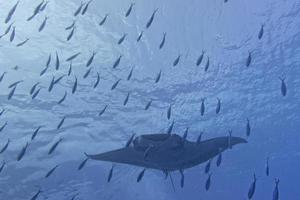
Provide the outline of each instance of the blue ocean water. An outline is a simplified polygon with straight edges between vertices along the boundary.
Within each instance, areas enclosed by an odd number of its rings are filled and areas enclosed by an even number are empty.
[[[300,82],[299,76],[300,40],[300,2],[295,0],[263,1],[208,0],[199,1],[159,0],[145,1],[137,0],[129,16],[124,16],[132,1],[92,1],[85,14],[74,15],[81,2],[77,0],[64,1],[50,0],[44,11],[40,11],[32,20],[27,21],[41,1],[21,0],[9,22],[4,23],[8,13],[17,1],[0,1],[0,35],[14,21],[15,37],[10,43],[11,31],[0,39],[0,74],[6,72],[0,84],[1,107],[4,111],[0,118],[0,125],[7,124],[0,133],[0,149],[10,140],[8,147],[0,156],[0,164],[6,162],[0,174],[0,199],[11,200],[31,199],[41,189],[38,199],[71,199],[75,194],[77,199],[95,200],[100,199],[141,199],[145,200],[192,199],[210,200],[221,199],[235,200],[246,199],[255,172],[257,178],[256,189],[253,199],[273,199],[274,178],[280,179],[279,188],[280,200],[297,200],[300,196],[298,187],[300,178],[299,118]],[[214,158],[212,165],[212,177],[209,191],[204,190],[207,176],[204,172],[205,164],[185,170],[185,187],[180,189],[180,172],[173,172],[175,192],[169,179],[165,180],[162,171],[147,170],[141,182],[135,182],[141,168],[122,164],[116,164],[111,182],[106,183],[111,163],[89,160],[81,171],[76,170],[85,157],[84,152],[99,153],[123,147],[132,134],[165,133],[174,119],[173,133],[183,135],[185,129],[189,127],[188,140],[195,141],[203,130],[203,140],[220,136],[227,136],[230,129],[234,136],[247,138],[248,143],[236,146],[223,154],[223,161],[220,167],[216,167]],[[40,91],[33,100],[30,94],[31,87],[38,82]],[[48,88],[53,76],[57,77],[65,75],[48,93]],[[12,98],[7,98],[12,89],[7,86],[21,79]],[[66,59],[79,52],[81,53],[72,61],[72,74],[68,76],[69,64]],[[281,81],[279,77],[285,78],[287,90],[286,96],[281,95]],[[71,30],[64,30],[76,20],[73,37],[67,42]],[[28,141],[29,145],[22,159],[17,162],[17,157]],[[63,139],[50,156],[48,151],[58,139]],[[45,67],[50,53],[52,61],[44,75],[39,75]],[[153,12],[158,8],[150,28],[145,27]],[[203,117],[200,112],[201,98],[205,98],[205,111]],[[221,111],[216,115],[217,98],[221,98]],[[85,65],[94,51],[95,57],[89,68]],[[251,136],[246,136],[247,118],[251,126]],[[205,51],[203,62],[197,67],[196,60]],[[55,69],[56,51],[60,60],[59,70]],[[265,175],[267,157],[269,160],[270,176]],[[46,173],[58,164],[58,168],[46,179]],[[163,49],[158,49],[165,32],[166,39]],[[114,69],[113,64],[121,54],[120,64]],[[171,119],[167,120],[167,110],[172,105]],[[262,25],[265,29],[262,38],[257,38]],[[38,31],[47,15],[48,19],[43,30]],[[149,110],[143,110],[151,98],[153,101]],[[43,126],[32,141],[32,135],[39,126]],[[246,67],[249,51],[252,58],[250,66]],[[72,94],[76,76],[78,81],[76,92]],[[100,78],[99,85],[94,89],[98,71]],[[121,79],[116,89],[111,90],[112,84]],[[124,34],[128,34],[122,44],[117,43]],[[67,95],[64,102],[57,104],[66,91]],[[107,19],[103,25],[98,25],[107,13]],[[122,105],[128,93],[130,93],[127,105]],[[103,116],[98,114],[107,104],[107,108]],[[161,79],[155,84],[156,77],[161,70]],[[82,77],[90,67],[91,71],[87,78]],[[15,46],[26,39],[30,39],[22,46]],[[136,41],[142,30],[144,34],[139,42]],[[205,71],[208,56],[210,61],[209,69]],[[174,61],[180,55],[178,65],[173,66]],[[58,125],[65,116],[65,121],[58,130]],[[133,68],[131,80],[126,79]]]

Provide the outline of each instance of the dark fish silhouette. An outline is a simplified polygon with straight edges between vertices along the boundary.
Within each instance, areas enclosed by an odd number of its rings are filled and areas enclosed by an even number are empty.
[[[77,87],[77,77],[75,75],[75,81],[72,89],[72,93],[73,95],[76,91]]]
[[[50,53],[47,60],[46,65],[48,67],[50,65],[51,59],[52,58],[51,53]]]
[[[130,6],[125,14],[125,17],[128,17],[130,14],[134,5],[136,4],[132,2],[130,5]]]
[[[65,116],[64,116],[59,123],[57,127],[57,130],[61,128],[66,118]]]
[[[72,24],[66,27],[65,30],[69,30],[73,28],[75,26],[76,22],[77,21],[73,20]]]
[[[146,169],[144,168],[139,174],[137,178],[137,182],[140,182],[142,179],[144,175]]]
[[[251,63],[252,59],[252,54],[249,50],[248,55],[248,57],[246,61],[246,67],[249,67]]]
[[[10,36],[10,42],[14,42],[13,41],[15,37],[15,26],[13,26],[13,29]]]
[[[285,78],[283,78],[279,77],[279,78],[281,81],[281,92],[282,96],[286,96],[287,92],[287,87],[285,82]]]
[[[75,27],[74,25],[70,32],[68,36],[67,37],[67,41],[68,41],[73,37],[75,29],[76,29],[76,25]]]
[[[195,143],[200,144],[202,139],[202,135],[204,134],[203,130],[199,135],[197,139],[197,142]]]
[[[102,116],[106,110],[108,106],[107,104],[99,113],[99,116]]]
[[[108,177],[107,182],[110,182],[111,179],[113,174],[114,165],[112,165],[111,169],[110,169]]]
[[[222,160],[222,153],[219,153],[216,163],[216,164],[218,168],[221,164]]]
[[[81,14],[84,15],[87,11],[90,4],[93,0],[89,0],[91,1],[87,2],[82,10]]]
[[[267,158],[266,163],[266,169],[265,170],[266,176],[269,176],[269,158]]]
[[[39,89],[34,92],[32,96],[32,100],[33,98],[34,100],[39,93],[41,89],[40,87]]]
[[[142,31],[141,31],[137,39],[137,43],[138,42],[140,41],[142,37],[144,32]]]
[[[16,10],[17,7],[19,3],[19,1],[17,1],[17,2],[10,10],[6,18],[5,19],[5,24],[7,24],[11,19]]]
[[[47,6],[49,2],[50,1],[45,1],[47,2],[43,3],[40,9],[40,12],[44,11]]]
[[[0,174],[2,172],[6,164],[6,162],[4,161],[1,166],[0,169]]]
[[[130,72],[127,77],[128,82],[131,78],[133,73],[133,69],[135,68],[132,67]]]
[[[31,137],[31,140],[34,140],[37,135],[39,131],[43,126],[39,126],[34,132]]]
[[[44,20],[40,26],[38,30],[40,33],[45,27],[48,19],[47,15]]]
[[[174,120],[173,120],[167,131],[167,134],[170,135],[171,135],[175,122]]]
[[[151,98],[150,101],[146,104],[145,109],[146,110],[148,110],[149,109],[151,105],[153,100]]]
[[[28,42],[29,40],[29,38],[26,38],[25,40],[21,42],[16,45],[18,47],[22,46]]]
[[[181,55],[177,55],[179,56],[173,61],[173,66],[175,66],[179,63]]]
[[[249,138],[251,130],[250,123],[249,119],[247,118],[246,132],[246,136],[248,136]]]
[[[72,62],[70,62],[68,73],[68,76],[70,76],[72,72]]]
[[[86,64],[86,67],[89,67],[92,63],[94,59],[94,57],[96,54],[96,52],[93,52],[91,57],[89,59]]]
[[[231,149],[232,149],[232,130],[229,130],[228,144],[228,148]]]
[[[65,90],[65,93],[63,97],[58,101],[58,104],[60,104],[65,100],[67,96],[67,92]]]
[[[162,72],[161,69],[157,76],[155,80],[155,83],[158,83],[161,77]]]
[[[13,96],[15,92],[17,86],[13,87],[8,95],[8,100],[10,100]]]
[[[204,71],[206,72],[208,70],[210,63],[209,57],[208,57],[205,67]]]
[[[99,25],[101,26],[106,22],[108,15],[107,13],[101,21],[100,21]]]
[[[146,28],[149,28],[151,25],[154,19],[155,15],[158,10],[158,8],[154,10],[150,18],[146,24]]]
[[[42,2],[38,4],[36,8],[34,9],[33,14],[26,20],[28,21],[32,20],[41,10],[42,5],[43,7],[44,1],[44,0]]]
[[[0,113],[0,116],[2,116],[5,111],[4,107]]]
[[[7,143],[4,145],[0,151],[0,155],[1,154],[4,152],[6,152],[4,151],[8,148],[10,141],[10,139],[8,139]]]
[[[23,82],[23,80],[18,80],[20,81],[16,81],[8,86],[8,88],[12,88],[18,85],[18,84]]]
[[[47,178],[51,175],[52,175],[55,170],[57,169],[58,165],[57,165],[54,167],[46,173],[45,178]]]
[[[186,139],[188,134],[189,128],[188,126],[185,130],[185,131],[182,138],[183,138],[185,142]]]
[[[165,43],[166,38],[166,34],[165,31],[163,34],[163,38],[159,46],[159,49],[162,49]]]
[[[74,59],[78,57],[81,53],[82,52],[78,52],[78,53],[72,55],[65,60],[68,62],[75,60]]]
[[[263,37],[264,29],[264,23],[263,25],[262,23],[261,28],[258,34],[258,38],[259,40]]]
[[[211,183],[211,175],[213,174],[209,174],[209,175],[206,181],[205,187],[206,191],[208,191],[210,187]]]
[[[171,105],[170,105],[167,111],[167,118],[170,119],[171,117],[171,109],[172,109]]]
[[[52,154],[62,140],[62,138],[59,139],[59,140],[52,145],[48,152],[48,155]]]
[[[125,39],[127,35],[125,32],[122,37],[118,40],[118,43],[119,45],[122,44]]]
[[[221,99],[219,98],[217,98],[217,102],[216,113],[217,115],[220,111],[221,107]]]
[[[119,64],[121,60],[122,56],[121,54],[116,60],[113,65],[113,68],[116,68]]]
[[[129,91],[123,103],[123,106],[126,106],[128,102],[130,95]]]
[[[210,159],[205,167],[205,174],[206,174],[210,171],[211,161]]]
[[[96,88],[98,85],[100,81],[100,76],[98,72],[97,73],[97,78],[95,84],[94,83],[93,88]]]
[[[120,78],[119,80],[118,80],[112,85],[111,90],[114,90],[118,85],[121,80]]]
[[[135,134],[132,134],[132,136],[130,138],[127,142],[125,146],[125,147],[129,147],[131,144],[135,136]]]
[[[81,170],[85,165],[89,158],[86,158],[86,159],[82,161],[78,167],[78,170]]]
[[[54,76],[53,76],[49,86],[48,89],[49,92],[51,92],[53,88],[54,85],[58,83],[59,83],[60,80],[66,76],[64,75],[61,76],[56,79],[55,78]]]
[[[26,152],[28,146],[28,144],[29,146],[28,141],[25,146],[24,146],[19,154],[18,153],[17,161],[20,161],[22,159]]]
[[[0,81],[1,83],[4,77],[7,72],[3,72],[1,76],[0,77]]]
[[[37,199],[42,191],[39,189],[36,193],[30,200],[37,200]]]
[[[30,90],[30,95],[32,95],[36,89],[36,88],[40,83],[41,82],[36,82],[38,83],[34,84]]]
[[[198,58],[196,62],[196,65],[199,66],[202,62],[204,55],[205,51],[203,50],[202,49],[202,53]]]
[[[203,116],[205,111],[205,98],[202,98],[201,101],[201,116]]]
[[[253,182],[252,182],[248,191],[248,199],[252,199],[253,196],[255,192],[256,186],[256,178],[255,173],[253,177]]]
[[[49,67],[50,66],[46,66],[40,73],[40,76],[44,75]]]
[[[279,200],[279,190],[278,186],[280,181],[279,179],[275,179],[275,187],[273,191],[273,200]]]
[[[6,29],[5,31],[0,37],[1,38],[9,33],[14,23],[13,21]]]
[[[181,175],[181,178],[180,185],[182,189],[184,186],[184,175],[183,170],[179,170],[179,171]]]
[[[57,51],[56,53],[56,58],[55,69],[58,70],[59,70],[60,62],[60,61]]]
[[[89,68],[85,73],[83,76],[84,79],[87,78],[90,73],[92,68]]]
[[[7,126],[8,122],[5,122],[0,128],[0,132],[2,132],[6,126]]]
[[[74,16],[76,16],[80,13],[82,9],[85,4],[86,3],[81,2],[80,6],[78,7],[74,13]]]

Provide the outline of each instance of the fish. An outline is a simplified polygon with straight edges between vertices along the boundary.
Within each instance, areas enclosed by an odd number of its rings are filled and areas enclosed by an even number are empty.
[[[181,175],[181,179],[180,184],[182,189],[184,186],[184,177],[183,170],[179,170],[179,171]]]
[[[137,41],[138,43],[141,39],[143,35],[144,31],[141,31],[137,38]]]
[[[25,40],[17,44],[16,47],[18,47],[22,46],[27,43],[27,42],[31,39],[27,38]]]
[[[45,27],[48,19],[47,15],[44,20],[40,26],[38,30],[40,33]]]
[[[2,116],[5,111],[4,107],[0,113],[0,116]]]
[[[170,135],[171,135],[174,125],[175,121],[173,120],[167,131],[167,134]]]
[[[73,37],[75,29],[76,29],[76,25],[75,27],[74,25],[70,32],[68,36],[67,37],[67,41],[68,41]]]
[[[36,89],[36,87],[41,83],[39,82],[38,82],[34,84],[30,90],[30,95],[32,95]]]
[[[211,183],[211,175],[213,174],[209,174],[209,175],[206,181],[205,187],[206,191],[208,191],[210,187]]]
[[[66,118],[65,116],[64,116],[59,123],[57,127],[57,130],[61,128]]]
[[[7,72],[3,72],[1,76],[0,77],[0,81],[1,83],[4,77],[6,73],[7,75]]]
[[[249,119],[247,118],[246,132],[246,136],[249,137],[250,135],[251,130],[250,123]]]
[[[222,160],[222,153],[220,152],[217,159],[216,164],[218,168],[221,164]]]
[[[210,159],[205,167],[205,174],[206,174],[210,171],[211,161]]]
[[[139,174],[137,178],[137,182],[140,182],[142,179],[144,175],[146,169],[144,168]]]
[[[44,2],[40,8],[40,12],[44,11],[47,6],[49,2],[50,1],[46,1],[45,4]]]
[[[59,140],[52,145],[48,152],[48,155],[52,154],[59,144],[63,139],[61,137]]]
[[[260,30],[258,34],[258,38],[259,40],[263,37],[264,31],[264,24],[262,24]]]
[[[36,8],[34,9],[33,14],[26,20],[28,21],[32,20],[41,10],[42,5],[43,7],[44,1],[45,0],[42,0],[42,2],[38,4]]]
[[[255,192],[256,186],[256,177],[254,173],[253,180],[253,181],[250,186],[248,192],[248,199],[252,199],[253,196]]]
[[[55,80],[54,78],[53,84],[57,84],[61,79],[65,77],[65,75],[61,75],[60,77]]]
[[[266,169],[265,170],[266,176],[269,176],[269,158],[267,158],[266,163]]]
[[[40,76],[44,75],[49,67],[50,66],[46,66],[40,73]]]
[[[0,37],[1,38],[9,33],[14,23],[13,21],[6,29],[5,31]]]
[[[167,111],[167,118],[170,119],[171,117],[171,109],[172,109],[171,105],[170,105]]]
[[[14,42],[13,41],[15,37],[15,26],[13,26],[13,29],[10,36],[10,42]]]
[[[228,144],[229,149],[232,149],[232,130],[229,130]]]
[[[67,92],[65,91],[64,95],[57,103],[57,104],[61,104],[66,98],[67,96]]]
[[[252,59],[252,54],[249,50],[248,55],[248,57],[246,61],[246,67],[249,67],[251,63]]]
[[[79,53],[76,53],[72,55],[66,59],[66,62],[68,62],[72,61],[81,54],[81,52],[77,52]]]
[[[53,172],[57,169],[58,165],[57,165],[54,167],[46,173],[45,178],[48,178],[52,173],[53,175]]]
[[[175,66],[179,63],[181,55],[177,55],[179,56],[173,61],[173,66]]]
[[[76,20],[73,20],[72,24],[66,27],[65,30],[69,30],[73,28],[75,25],[76,24]]]
[[[8,86],[8,88],[11,88],[16,86],[20,83],[25,82],[22,80],[18,80],[20,81],[16,81]]]
[[[124,105],[125,107],[128,102],[130,95],[129,91],[123,103],[123,107]]]
[[[78,170],[80,170],[84,167],[86,163],[89,159],[90,158],[87,158],[83,160],[78,167]]]
[[[165,43],[166,37],[166,31],[165,33],[164,31],[162,40],[159,46],[159,49],[162,49]]]
[[[5,19],[5,24],[7,24],[11,19],[15,12],[18,5],[20,1],[17,1],[15,5],[12,7],[8,13],[7,17]]]
[[[202,139],[202,134],[203,136],[204,132],[203,130],[199,135],[197,139],[197,142],[195,143],[200,144]]]
[[[96,81],[93,86],[93,88],[96,88],[100,81],[100,76],[98,72],[97,73],[97,77]]]
[[[113,65],[113,68],[116,68],[119,64],[121,60],[122,56],[121,54],[116,60]]]
[[[25,146],[24,146],[19,154],[18,153],[17,161],[20,161],[23,157],[25,154],[29,144],[28,145],[28,141]]]
[[[84,79],[87,78],[90,73],[92,68],[89,68],[85,73],[83,76]]]
[[[155,83],[158,83],[159,82],[161,77],[162,71],[160,70],[155,80]]]
[[[206,51],[202,50],[202,53],[198,58],[196,62],[196,65],[199,66],[202,62],[205,52]]]
[[[81,15],[84,15],[87,11],[90,4],[93,0],[90,0],[90,1],[86,3],[84,8],[82,10]]]
[[[65,75],[63,75],[61,76],[56,79],[55,78],[54,76],[53,76],[48,88],[48,92],[51,92],[53,88],[53,86],[59,82]]]
[[[34,140],[38,133],[41,128],[45,126],[40,126],[38,127],[37,127],[35,131],[33,133],[31,137],[31,140]]]
[[[37,200],[37,199],[42,191],[39,189],[36,193],[30,200]]]
[[[92,55],[88,60],[86,64],[86,67],[89,67],[92,63],[94,59],[94,57],[96,54],[96,52],[93,52]]]
[[[76,91],[77,87],[77,77],[75,75],[75,81],[72,89],[72,93],[73,95]]]
[[[8,139],[7,143],[4,145],[0,151],[0,154],[4,153],[7,148],[8,148],[10,141],[10,139]]]
[[[210,63],[209,57],[208,56],[207,60],[204,71],[206,72],[208,70]]]
[[[107,182],[110,182],[113,174],[114,165],[112,165],[111,169],[110,169],[108,177]]]
[[[1,166],[0,169],[0,174],[2,172],[6,164],[6,162],[4,161]]]
[[[122,37],[118,40],[118,45],[122,44],[125,39],[127,35],[125,32]]]
[[[15,88],[14,86],[8,95],[8,100],[10,100],[13,96],[15,92],[17,86],[15,86]]]
[[[35,98],[39,93],[41,89],[40,87],[38,90],[36,90],[32,96],[32,99],[36,99]]]
[[[105,105],[105,107],[99,112],[99,116],[102,116],[106,110],[108,106],[109,105]]]
[[[73,15],[76,17],[81,11],[83,7],[85,4],[86,3],[81,2],[80,6],[77,8]]]
[[[201,116],[203,116],[205,111],[205,98],[202,98],[201,101]]]
[[[99,22],[99,25],[102,26],[106,21],[109,14],[105,14],[104,18]]]
[[[126,12],[125,15],[125,17],[128,17],[129,16],[131,12],[133,7],[135,4],[133,1],[130,5],[130,6]]]
[[[285,82],[285,78],[283,78],[279,77],[279,78],[281,81],[281,93],[283,97],[285,97],[287,93],[287,87]]]
[[[76,194],[72,196],[71,200],[75,200],[75,199],[79,194],[80,193],[76,193]]]
[[[217,98],[217,105],[216,110],[216,114],[219,114],[221,107],[221,99],[219,98]]]
[[[188,126],[185,130],[183,137],[184,140],[186,140],[188,134],[189,128]]]
[[[279,190],[278,186],[280,181],[279,179],[275,179],[275,187],[273,191],[273,200],[279,200]]]
[[[9,123],[6,121],[0,128],[0,132],[2,132],[7,125]]]
[[[72,72],[72,62],[70,62],[68,73],[68,76],[70,76]]]
[[[118,85],[121,80],[122,79],[119,79],[112,85],[111,90],[114,90]]]
[[[57,51],[56,52],[56,56],[55,69],[58,70],[59,70],[60,62],[60,61]]]
[[[146,103],[145,110],[148,110],[149,109],[151,105],[153,100],[151,98],[147,104]]]
[[[131,78],[133,73],[133,71],[134,67],[132,67],[130,72],[127,77],[128,82]]]
[[[47,60],[46,64],[47,68],[50,64],[52,55],[51,57],[51,53],[50,53]]]
[[[151,25],[154,19],[155,15],[158,10],[158,8],[156,8],[153,12],[151,16],[147,22],[146,25],[147,30]]]
[[[129,147],[133,140],[135,136],[134,132],[128,141],[127,140],[125,147]]]

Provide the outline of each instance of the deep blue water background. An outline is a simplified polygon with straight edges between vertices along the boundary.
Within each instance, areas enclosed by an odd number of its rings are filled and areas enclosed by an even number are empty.
[[[9,35],[0,39],[0,73],[7,72],[0,86],[1,107],[7,109],[0,119],[0,124],[9,123],[0,134],[0,148],[4,145],[9,137],[11,142],[7,150],[0,157],[0,162],[8,163],[0,174],[0,199],[17,200],[30,199],[40,187],[44,191],[38,199],[69,199],[78,192],[78,199],[92,200],[97,199],[200,199],[204,200],[225,199],[246,199],[253,172],[258,176],[257,187],[254,199],[272,199],[275,178],[279,178],[280,200],[296,200],[300,198],[299,182],[300,152],[299,142],[300,82],[300,2],[295,0],[263,0],[243,1],[230,0],[225,4],[222,0],[184,1],[177,0],[153,1],[137,0],[130,17],[124,18],[131,1],[93,1],[85,15],[77,17],[75,36],[66,43],[68,32],[63,29],[74,20],[73,14],[81,1],[50,0],[46,9],[30,22],[26,21],[39,1],[21,0],[13,18],[16,28],[16,37],[13,43],[9,43]],[[178,172],[174,173],[176,192],[172,189],[170,181],[165,179],[162,172],[148,170],[140,183],[136,183],[136,178],[141,169],[133,166],[117,165],[111,183],[105,182],[112,163],[89,161],[81,172],[76,169],[85,156],[82,152],[99,153],[122,147],[133,132],[140,134],[165,132],[174,118],[175,124],[173,131],[181,135],[186,127],[190,127],[188,140],[195,140],[204,129],[204,139],[228,134],[228,130],[232,129],[235,136],[246,137],[246,118],[250,119],[252,131],[247,144],[237,146],[223,155],[223,163],[219,169],[213,164],[212,184],[209,191],[205,191],[204,185],[207,177],[204,173],[204,164],[185,171],[185,186],[182,190],[179,186],[180,177]],[[73,75],[64,78],[49,94],[47,89],[53,75],[58,76],[67,73],[69,66],[65,59],[77,52],[82,53],[73,63]],[[9,10],[16,2],[1,0],[0,5],[0,33],[4,32],[7,26],[3,22]],[[45,66],[49,53],[54,57],[56,50],[61,58],[61,69],[56,72],[53,58],[48,72],[40,77],[40,72]],[[20,162],[16,162],[17,155],[39,125],[44,125]],[[90,75],[86,80],[82,77],[86,70],[85,64],[93,51],[97,52]],[[25,80],[17,88],[12,100],[7,100],[8,85],[18,80]],[[33,101],[28,91],[38,80],[44,88]],[[280,92],[281,83],[278,76],[285,77],[288,90],[287,96],[283,97]],[[64,139],[52,156],[47,155],[49,148],[60,138]],[[159,8],[151,27],[145,31],[145,25],[155,8]],[[202,50],[206,50],[205,59],[198,68],[195,63]],[[164,31],[168,34],[163,50],[157,49]],[[46,15],[50,17],[44,30],[39,34],[38,28]],[[76,94],[71,94],[75,74],[78,78],[79,84]],[[222,98],[221,114],[215,114],[217,97]],[[120,54],[124,55],[117,69],[112,69],[113,62]],[[200,115],[201,98],[205,98],[206,111],[204,117]],[[91,88],[96,79],[96,72],[100,73],[102,79],[96,89]],[[266,157],[270,158],[270,177],[265,176]],[[250,68],[244,67],[249,51],[253,51]],[[257,37],[261,24],[265,24],[264,35],[260,41]],[[68,94],[66,101],[61,105],[56,104],[66,90]],[[101,28],[98,24],[106,13],[110,13],[106,23]],[[58,168],[47,180],[45,174],[58,163]],[[122,80],[115,91],[110,90],[112,84],[121,77]],[[117,42],[124,33],[129,34],[123,44],[118,46]],[[151,97],[154,101],[150,109],[144,112],[144,107]],[[179,64],[173,68],[172,63],[178,54],[182,54]],[[165,113],[172,103],[172,119],[168,120]],[[56,131],[57,124],[66,115],[66,120],[61,129]],[[28,43],[18,49],[15,45],[28,37]],[[123,107],[123,102],[128,92],[132,92],[128,104]],[[211,62],[210,68],[203,72],[208,54]],[[105,105],[109,105],[104,115],[99,118],[98,113]],[[154,84],[155,77],[162,70],[161,82]],[[133,65],[134,70],[131,81],[125,81]],[[135,40],[143,29],[144,34],[139,44]],[[18,70],[12,69],[16,65],[20,66]]]

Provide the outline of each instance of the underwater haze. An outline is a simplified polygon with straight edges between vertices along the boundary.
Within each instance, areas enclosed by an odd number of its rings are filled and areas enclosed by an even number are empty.
[[[300,2],[295,0],[240,0],[167,0],[137,1],[123,0],[1,0],[0,6],[0,200],[72,200],[134,200],[219,200],[239,200],[251,198],[261,200],[297,200],[300,196],[300,146]],[[172,172],[172,180],[159,170],[147,169],[141,181],[137,183],[137,178],[143,169],[137,166],[113,163],[113,175],[108,183],[112,163],[88,159],[84,153],[95,154],[122,148],[132,135],[163,133],[170,131],[170,125],[172,134],[182,135],[188,127],[187,140],[195,142],[202,132],[202,140],[229,135],[245,138],[248,142],[234,147],[224,152],[221,166],[216,166],[217,158],[212,159],[210,173],[205,173],[206,163],[184,170],[184,187],[180,186],[181,176],[179,171]],[[253,187],[254,173],[257,181]],[[209,174],[211,185],[207,188]]]

